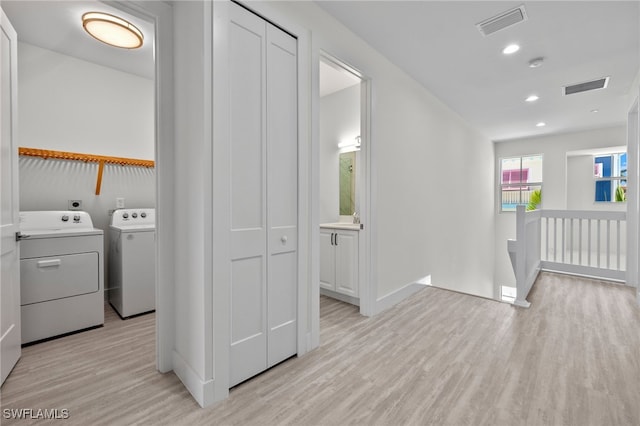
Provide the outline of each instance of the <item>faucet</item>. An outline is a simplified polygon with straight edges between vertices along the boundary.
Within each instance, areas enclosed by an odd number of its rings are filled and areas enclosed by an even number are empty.
[[[354,212],[353,215],[353,224],[360,224],[360,218],[358,213],[356,212]]]

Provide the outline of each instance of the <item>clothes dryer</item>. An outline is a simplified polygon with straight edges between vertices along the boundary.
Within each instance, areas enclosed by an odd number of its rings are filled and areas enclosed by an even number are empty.
[[[20,248],[22,344],[31,343],[81,330],[104,325],[104,305],[103,230],[94,228],[90,215],[82,211],[21,211],[20,216]]]
[[[155,209],[149,208],[125,209],[114,210],[109,231],[110,235],[109,258],[108,298],[110,303],[123,319],[132,316],[155,311]]]

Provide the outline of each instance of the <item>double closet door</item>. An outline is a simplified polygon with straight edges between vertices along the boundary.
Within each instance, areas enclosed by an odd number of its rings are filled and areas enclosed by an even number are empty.
[[[236,385],[297,353],[297,267],[298,263],[297,236],[298,209],[297,96],[297,40],[293,37],[258,16],[231,2],[229,58],[230,106],[231,231],[231,263],[230,386]]]

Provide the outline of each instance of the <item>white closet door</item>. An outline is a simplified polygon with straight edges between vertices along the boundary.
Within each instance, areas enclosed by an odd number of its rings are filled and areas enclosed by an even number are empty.
[[[297,353],[297,221],[298,163],[297,140],[297,83],[296,39],[271,24],[267,24],[267,152],[268,188],[267,192],[269,237],[268,255],[268,365],[272,366]]]
[[[266,122],[264,114],[266,107],[266,97],[264,63],[266,47],[265,39],[266,27],[263,20],[232,3],[230,10],[231,15],[229,56],[230,60],[230,144],[231,192],[230,197],[231,219],[230,249],[231,263],[230,386],[237,384],[267,368],[266,349],[267,342],[266,301],[267,268],[266,243],[267,230],[266,217]]]
[[[230,9],[230,51],[231,215],[231,322],[230,387],[297,353],[297,175],[297,82],[296,39],[236,4],[232,3]]]

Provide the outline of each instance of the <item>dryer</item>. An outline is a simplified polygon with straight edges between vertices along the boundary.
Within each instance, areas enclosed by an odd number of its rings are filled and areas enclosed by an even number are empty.
[[[110,303],[123,319],[132,316],[154,311],[155,307],[155,208],[141,208],[137,209],[124,209],[114,210],[109,231],[109,273],[108,298]]]
[[[103,325],[104,321],[104,279],[103,256],[103,231],[94,228],[90,215],[82,211],[22,211],[20,215],[20,253],[22,344],[32,343],[45,339]]]

